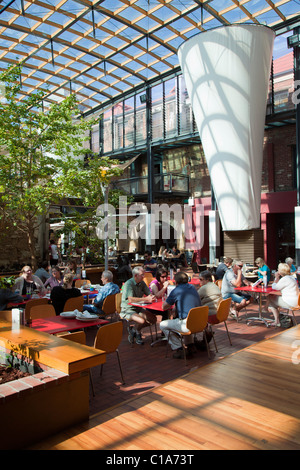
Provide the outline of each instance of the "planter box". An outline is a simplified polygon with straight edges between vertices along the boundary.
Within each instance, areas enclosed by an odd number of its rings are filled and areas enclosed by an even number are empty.
[[[29,364],[28,368],[32,370],[33,375],[0,385],[0,414],[1,418],[0,437],[0,449],[22,449],[68,427],[88,419],[89,415],[89,368],[105,362],[106,357],[104,352],[44,333],[22,326],[18,327],[0,318],[0,349],[1,355],[9,355],[13,350],[16,360]]]

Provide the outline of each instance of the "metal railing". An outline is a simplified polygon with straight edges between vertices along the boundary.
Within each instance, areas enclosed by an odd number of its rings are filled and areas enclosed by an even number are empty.
[[[189,195],[189,177],[185,175],[168,173],[163,173],[161,174],[155,174],[153,177],[153,189],[155,193],[162,194],[180,194]],[[148,193],[148,176],[143,176],[141,177],[134,177],[127,179],[122,179],[114,181],[113,185],[115,189],[119,189],[123,191],[129,195],[136,196],[143,195]]]

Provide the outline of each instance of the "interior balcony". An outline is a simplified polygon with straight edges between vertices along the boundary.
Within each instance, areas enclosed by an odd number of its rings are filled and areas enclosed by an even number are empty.
[[[189,198],[189,177],[181,174],[163,173],[161,174],[155,174],[153,177],[153,191],[156,197],[161,198],[168,197],[176,197]],[[113,182],[113,188],[124,191],[126,195],[132,196],[137,200],[144,198],[148,193],[148,176],[141,176],[139,177],[133,177],[126,179],[119,179]]]

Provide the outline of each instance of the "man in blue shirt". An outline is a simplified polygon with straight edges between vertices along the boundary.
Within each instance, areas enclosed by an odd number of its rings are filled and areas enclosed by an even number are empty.
[[[157,262],[152,258],[151,253],[150,251],[146,251],[144,255],[144,259],[145,259],[144,263],[144,267],[146,272],[151,272],[154,277],[155,277],[156,272],[157,268]]]
[[[186,327],[186,320],[190,309],[192,308],[201,306],[201,301],[198,293],[194,286],[188,283],[188,277],[186,273],[182,272],[177,272],[174,277],[176,286],[171,292],[163,304],[163,309],[167,310],[175,304],[177,313],[177,318],[173,319],[165,320],[160,323],[160,329],[167,338],[170,330],[174,331],[185,332],[189,331]],[[183,353],[180,338],[177,336],[172,334],[169,338],[169,343],[173,351],[175,351],[173,355],[174,358],[183,358]],[[186,339],[186,344],[191,344],[193,340],[190,334]]]
[[[119,286],[113,283],[113,276],[112,272],[107,270],[108,271],[103,271],[101,279],[102,280],[103,286],[98,293],[94,300],[92,304],[84,305],[83,310],[92,313],[99,315],[103,315],[102,306],[105,299],[108,295],[116,294],[120,292]]]

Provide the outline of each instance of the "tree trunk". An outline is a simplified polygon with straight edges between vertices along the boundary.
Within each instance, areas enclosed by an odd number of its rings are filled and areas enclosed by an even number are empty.
[[[37,264],[36,248],[35,244],[34,227],[31,221],[28,224],[28,230],[27,234],[28,246],[30,254],[31,262],[31,266],[34,273],[38,267]]]

